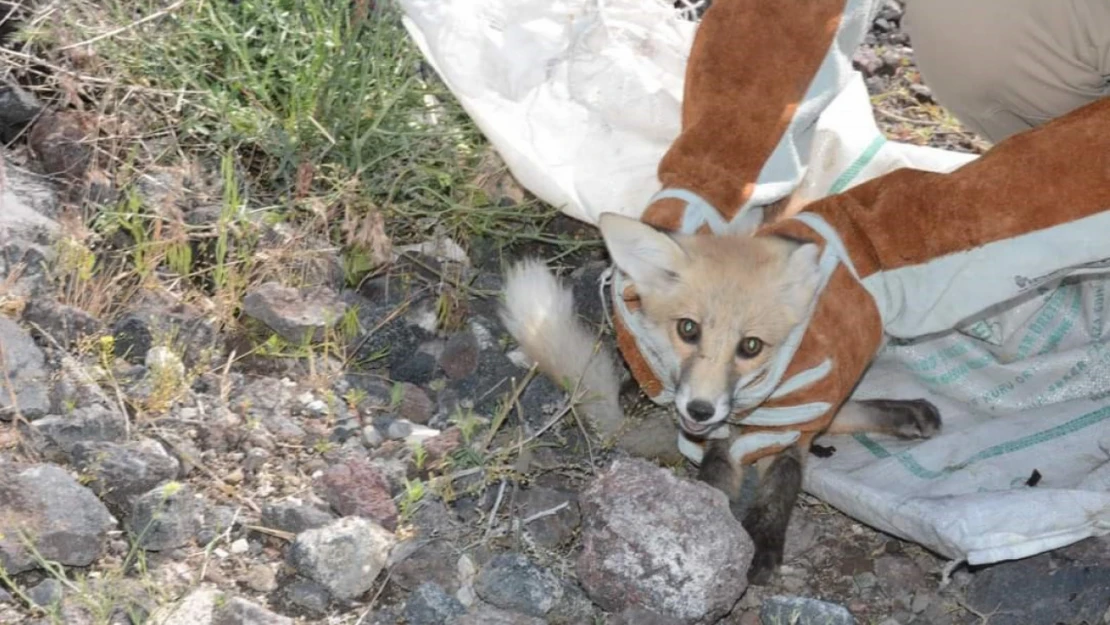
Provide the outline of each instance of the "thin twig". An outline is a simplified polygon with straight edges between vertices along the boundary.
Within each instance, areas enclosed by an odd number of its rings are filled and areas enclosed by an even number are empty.
[[[941,127],[945,125],[941,122],[929,120],[921,120],[904,117],[879,108],[875,108],[876,111],[883,116],[894,121],[909,124],[932,127]]]
[[[569,501],[565,501],[553,507],[536,513],[520,521],[521,525],[526,525],[541,518],[554,515],[569,506]]]
[[[518,401],[524,390],[534,377],[536,372],[536,366],[533,365],[519,384],[515,384],[510,398],[498,412],[491,423],[490,429],[482,446],[482,451],[488,450],[491,443],[503,423],[507,418],[509,413],[515,405],[519,406]],[[521,411],[520,417],[523,422],[524,416]]]
[[[493,508],[491,510],[489,520],[485,534],[487,538],[493,530],[497,515],[499,511],[507,485],[508,480],[504,478],[501,481]]]

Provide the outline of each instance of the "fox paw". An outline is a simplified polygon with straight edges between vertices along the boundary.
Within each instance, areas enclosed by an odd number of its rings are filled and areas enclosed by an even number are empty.
[[[875,399],[861,402],[883,413],[883,431],[903,439],[930,439],[940,431],[942,423],[939,411],[933,403],[925,399],[897,400]]]
[[[782,559],[781,553],[768,549],[761,549],[757,548],[754,554],[746,576],[750,585],[755,586],[768,586],[777,571]]]

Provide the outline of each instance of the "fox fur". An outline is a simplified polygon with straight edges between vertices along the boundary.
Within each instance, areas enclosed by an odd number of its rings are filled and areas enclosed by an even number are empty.
[[[603,214],[598,224],[613,262],[635,281],[645,316],[670,333],[671,343],[683,362],[676,400],[679,427],[698,438],[723,425],[731,411],[730,392],[738,377],[760,365],[801,318],[801,312],[814,295],[816,275],[814,245],[782,238],[738,235],[682,235],[665,232],[640,221],[614,214]],[[500,316],[504,326],[542,373],[571,390],[577,388],[585,412],[601,436],[616,436],[624,418],[619,402],[621,379],[615,357],[577,317],[572,294],[541,261],[527,258],[507,271]],[[786,529],[802,483],[806,453],[794,448],[756,462],[757,486],[746,511],[740,505],[744,467],[736,466],[728,452],[730,438],[711,441],[699,470],[699,478],[727,494],[737,516],[753,540],[756,551],[747,577],[752,584],[766,584],[782,560]],[[936,407],[924,400],[876,400],[846,401],[825,432],[829,434],[868,432],[907,438],[932,437],[940,428]],[[700,330],[696,341],[678,336],[680,322],[693,319]],[[738,356],[737,347],[753,337],[761,342],[753,357]]]
[[[540,260],[528,259],[516,264],[508,271],[503,291],[504,297],[499,316],[507,331],[513,336],[526,356],[536,363],[539,370],[570,391],[577,388],[583,410],[599,434],[606,437],[617,431],[623,419],[623,412],[619,404],[620,378],[614,357],[587,329],[576,315],[572,291],[561,284]]]

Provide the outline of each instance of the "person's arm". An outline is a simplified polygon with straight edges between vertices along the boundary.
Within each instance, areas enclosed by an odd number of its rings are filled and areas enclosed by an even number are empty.
[[[661,161],[657,174],[663,188],[644,211],[642,221],[671,231],[694,232],[708,222],[711,231],[749,230],[761,222],[768,207],[785,201],[798,186],[806,170],[813,130],[818,117],[845,85],[852,72],[851,58],[869,27],[876,7],[874,0],[715,0],[700,22],[688,61],[685,77],[681,132]]]
[[[952,329],[957,324],[1044,284],[1069,276],[1108,271],[1110,251],[1105,242],[1110,228],[1110,98],[1104,98],[1034,129],[1011,136],[974,161],[946,174],[902,168],[840,193],[817,200],[798,215],[763,227],[755,236],[781,235],[817,243],[822,249],[820,270],[827,280],[814,301],[811,314],[777,355],[770,374],[758,383],[737,390],[735,404],[753,409],[738,420],[745,433],[764,430],[799,431],[804,445],[825,428],[858,383],[886,335],[914,338]],[[740,445],[737,461],[747,462],[777,450]]]

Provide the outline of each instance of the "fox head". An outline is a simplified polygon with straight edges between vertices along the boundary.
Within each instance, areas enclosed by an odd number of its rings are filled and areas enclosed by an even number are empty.
[[[682,428],[692,435],[703,436],[723,422],[732,412],[733,394],[740,379],[751,376],[771,359],[793,328],[802,321],[819,283],[818,245],[775,236],[752,237],[750,233],[722,235],[683,235],[666,233],[636,219],[613,213],[604,213],[598,224],[614,264],[632,280],[638,293],[643,317],[667,336],[681,365],[675,385],[675,402]],[[759,381],[760,375],[745,381],[748,385]]]

